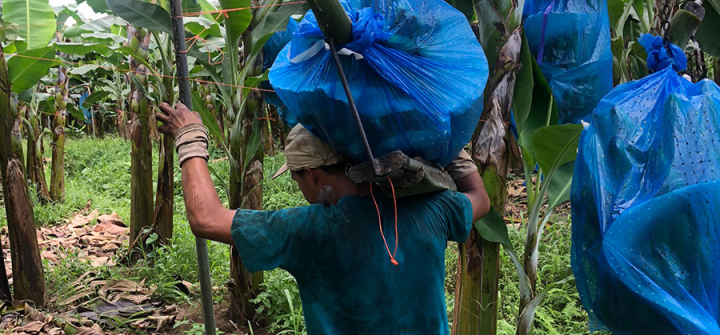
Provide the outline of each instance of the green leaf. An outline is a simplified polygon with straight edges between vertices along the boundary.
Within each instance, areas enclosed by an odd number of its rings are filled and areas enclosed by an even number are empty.
[[[202,17],[189,17],[184,19],[184,25],[187,30],[194,36],[198,36],[204,38],[208,35],[223,37],[219,24],[215,21]]]
[[[244,87],[242,91],[243,96],[247,96],[252,88],[255,88],[259,86],[261,82],[269,80],[268,79],[269,70],[266,70],[262,75],[258,76],[254,76],[248,77],[245,81]]]
[[[607,5],[608,3],[608,8],[610,27],[614,29],[617,25],[617,23],[621,16],[624,10],[625,2],[622,0],[608,0]]]
[[[554,172],[551,179],[547,181],[549,183],[547,191],[548,199],[548,208],[551,209],[562,203],[567,202],[570,198],[570,193],[574,168],[574,161],[571,161],[559,166]]]
[[[509,238],[506,225],[502,216],[493,208],[491,208],[489,213],[478,221],[474,225],[480,235],[488,241],[502,244],[504,249],[508,254],[514,263],[519,279],[519,284],[520,295],[524,297],[531,297],[532,293],[529,279],[527,276],[523,266],[519,259],[514,251],[513,246]]]
[[[538,163],[542,169],[543,173],[546,177],[560,166],[570,161],[574,161],[577,155],[577,149],[580,136],[584,126],[577,124],[566,124],[564,125],[552,125],[538,129],[532,136],[532,144]]]
[[[132,24],[141,27],[154,31],[172,34],[171,18],[167,11],[159,5],[138,0],[107,0],[107,5],[114,14],[122,18]]]
[[[711,2],[706,0],[702,3],[705,10],[705,16],[697,30],[696,35],[696,39],[701,49],[705,52],[715,57],[720,57],[720,38],[718,38],[718,31],[720,31],[720,4],[715,3],[720,1],[715,1]]]
[[[465,15],[469,22],[473,22],[474,9],[472,0],[446,0],[446,2],[459,11]]]
[[[247,28],[251,22],[253,14],[250,8],[252,5],[250,0],[220,0],[220,4],[221,8],[226,10],[230,9],[245,8],[248,9],[230,11],[225,13],[229,16],[225,19],[225,27],[228,40],[230,44],[237,45],[242,34]]]
[[[98,41],[100,42],[111,41],[117,43],[124,43],[127,39],[123,36],[110,33],[94,32],[96,33],[84,33],[80,35],[85,40],[89,42],[94,42]]]
[[[82,76],[93,70],[99,68],[99,65],[93,64],[86,64],[80,66],[71,68],[68,72],[69,74]]]
[[[203,99],[201,97],[194,89],[191,93],[192,101],[192,109],[200,114],[204,125],[208,128],[209,132],[213,137],[214,140],[224,144],[224,138],[222,133],[218,125],[218,122],[214,115],[210,113],[207,109]]]
[[[83,29],[76,25],[74,25],[69,27],[63,32],[64,37],[71,38],[79,37],[81,34],[90,32]]]
[[[292,15],[306,13],[310,6],[306,2],[284,5],[283,5],[277,10],[266,15],[251,32],[253,48],[251,54],[257,54],[262,49],[269,38],[275,33],[286,29],[289,20]]]
[[[693,14],[683,9],[679,9],[672,18],[670,22],[670,27],[668,31],[670,42],[679,46],[683,49],[686,46],[691,35],[698,27],[701,23],[701,20]]]
[[[109,9],[107,5],[105,0],[87,0],[86,2],[93,10],[94,11],[98,13],[108,13]]]
[[[107,91],[96,91],[88,96],[84,101],[82,105],[83,108],[90,108],[96,103],[103,100],[111,95],[111,92]]]
[[[507,231],[507,227],[502,216],[493,208],[491,208],[488,214],[475,223],[475,226],[481,236],[488,241],[499,243],[510,249],[513,247]]]
[[[82,56],[86,55],[92,52],[94,52],[104,56],[108,56],[110,54],[114,52],[111,48],[104,44],[95,44],[73,43],[54,43],[54,48],[58,51],[66,54]]]
[[[574,276],[571,275],[561,280],[547,285],[546,285],[540,293],[535,296],[523,310],[518,321],[518,328],[516,334],[522,335],[532,334],[533,323],[536,309],[538,308],[542,301],[549,291],[557,287],[574,280]]]
[[[23,38],[25,43],[22,46],[18,45],[18,51],[46,47],[53,37],[56,26],[55,13],[47,0],[4,0],[3,5],[3,20],[11,22],[17,25],[19,37]]]
[[[70,102],[66,104],[66,108],[67,112],[75,118],[79,120],[84,120],[85,118],[83,111],[78,108],[75,104],[75,103]]]
[[[557,104],[552,99],[552,91],[539,66],[533,57],[531,60],[533,68],[533,86],[530,112],[523,123],[519,133],[519,145],[525,149],[531,156],[533,161],[537,161],[532,142],[532,137],[536,130],[547,125],[558,124]]]
[[[248,141],[247,145],[245,149],[245,157],[253,157],[262,143],[262,131],[260,128],[260,122],[257,117],[253,117],[252,122],[252,132]],[[243,163],[243,167],[242,171],[247,171],[247,168],[252,159],[245,159]],[[239,124],[242,118],[238,116],[235,123]]]
[[[707,3],[712,6],[716,13],[720,13],[720,0],[705,0],[704,3]],[[706,9],[707,11],[707,8]]]
[[[79,28],[86,31],[91,32],[110,32],[113,25],[124,25],[125,21],[115,16],[110,15],[102,18],[90,21],[81,25]]]
[[[530,50],[525,33],[523,33],[523,39],[522,48],[520,54],[520,61],[522,65],[517,73],[513,97],[513,109],[515,121],[518,132],[522,132],[523,126],[528,116],[531,111],[534,82],[533,75],[533,64],[534,58]]]
[[[35,85],[48,71],[52,67],[61,63],[55,59],[55,50],[51,47],[46,47],[42,48],[25,50],[10,58],[7,63],[10,81],[12,85],[12,92],[19,93],[24,91]],[[21,57],[26,56],[31,58]]]
[[[211,4],[206,0],[194,0],[190,1],[192,5],[187,3],[188,1],[186,0],[183,5],[183,9],[184,13],[203,12],[202,17],[210,20],[215,21],[213,16],[217,16],[219,14],[211,14],[207,12],[213,12],[217,10],[217,8]],[[218,20],[222,23],[222,19]],[[222,18],[221,14],[220,18]]]
[[[18,30],[16,25],[12,23],[5,22],[0,18],[0,43],[9,43],[15,41],[18,37]],[[5,50],[6,53],[10,50]]]

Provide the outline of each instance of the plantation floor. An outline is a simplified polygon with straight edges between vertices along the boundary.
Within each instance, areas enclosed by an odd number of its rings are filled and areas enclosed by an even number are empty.
[[[116,263],[127,250],[126,233],[122,227],[125,219],[129,218],[130,190],[130,143],[111,137],[100,140],[82,137],[68,139],[66,147],[66,200],[62,203],[41,203],[34,198],[35,215],[44,258],[50,303],[42,311],[58,315],[74,315],[75,311],[97,314],[97,306],[119,300],[134,299],[149,314],[129,322],[118,322],[124,315],[103,325],[103,332],[120,333],[147,333],[202,334],[194,239],[187,222],[180,187],[180,172],[176,167],[175,210],[175,225],[172,243],[147,255],[131,268]],[[257,309],[267,327],[253,330],[255,334],[275,334],[282,331],[304,334],[299,295],[294,279],[284,270],[265,272],[264,292],[256,300]],[[570,282],[551,289],[537,314],[535,334],[588,334],[587,314],[583,311],[574,284]],[[550,220],[541,242],[538,281],[538,288],[570,276],[570,224],[566,209]],[[209,243],[209,249],[218,327],[226,333],[243,333],[225,319],[226,291],[224,284],[229,277],[229,248],[218,243]],[[499,334],[514,334],[518,300],[517,275],[509,258],[503,252],[499,298]],[[305,205],[305,200],[287,174],[277,179],[264,181],[264,208],[268,210]],[[523,181],[514,181],[511,186],[506,215],[516,252],[521,255],[524,236],[522,224],[525,214]],[[221,199],[227,203],[228,161],[220,150],[213,150],[210,162],[211,172]],[[446,252],[447,275],[446,280],[448,315],[452,319],[457,253],[455,245],[450,245]],[[271,175],[283,162],[283,156],[265,158],[266,175]],[[9,260],[6,230],[3,230],[2,249]],[[0,226],[6,226],[4,208],[0,201]],[[31,320],[20,318],[14,321],[27,327]],[[0,327],[13,328],[3,317]]]

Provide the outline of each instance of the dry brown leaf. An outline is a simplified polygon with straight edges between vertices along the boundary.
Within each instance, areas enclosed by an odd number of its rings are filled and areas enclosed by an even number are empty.
[[[89,297],[92,293],[92,290],[84,290],[70,297],[69,297],[58,304],[62,306],[65,305],[70,305],[80,300],[85,297]]]
[[[42,329],[46,324],[46,323],[38,321],[33,321],[31,322],[18,328],[14,329],[19,332],[36,333],[40,332]]]
[[[101,328],[96,324],[92,326],[94,327],[79,327],[77,330],[76,335],[102,335],[103,333]]]
[[[115,291],[124,292],[136,292],[142,288],[138,283],[124,279],[113,281],[108,283],[99,290],[98,293],[101,296],[107,296],[107,292]]]
[[[109,264],[110,258],[105,256],[101,257],[89,256],[86,258],[91,261],[91,266],[94,267],[99,267],[104,266]]]
[[[139,305],[142,304],[150,299],[151,298],[147,295],[141,294],[121,294],[123,295],[118,295],[118,298],[121,298],[132,302]]]
[[[111,235],[119,235],[127,233],[127,228],[126,228],[119,226],[107,221],[105,221],[95,226],[94,230],[95,232],[99,232]]]
[[[122,220],[116,212],[112,212],[110,215],[106,215],[108,214],[98,216],[97,220],[101,223],[108,222],[122,227],[126,227]]]
[[[56,252],[49,250],[43,250],[41,254],[41,256],[43,259],[47,259],[49,261],[54,264],[56,264],[58,263],[58,259],[56,255]]]

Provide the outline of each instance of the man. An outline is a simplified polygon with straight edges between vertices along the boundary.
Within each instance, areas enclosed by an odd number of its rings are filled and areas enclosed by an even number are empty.
[[[448,334],[444,289],[444,259],[447,240],[462,242],[467,238],[473,223],[489,212],[489,201],[477,169],[466,153],[446,168],[457,184],[459,192],[445,191],[397,199],[383,197],[380,192],[369,185],[354,184],[345,173],[349,163],[301,126],[295,127],[288,136],[285,152],[287,163],[277,174],[289,169],[310,206],[273,211],[229,210],[224,208],[216,192],[207,167],[207,133],[198,115],[179,103],[175,109],[163,103],[156,118],[165,124],[159,130],[175,136],[179,162],[182,169],[183,190],[188,218],[193,232],[196,236],[233,245],[237,248],[244,265],[252,272],[280,267],[292,274],[298,282],[308,334]]]

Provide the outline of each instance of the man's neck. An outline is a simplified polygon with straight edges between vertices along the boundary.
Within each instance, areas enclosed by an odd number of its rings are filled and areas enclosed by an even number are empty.
[[[327,181],[327,185],[333,190],[326,195],[322,202],[330,205],[335,205],[344,197],[352,195],[367,195],[369,192],[369,184],[355,184],[345,175],[339,175],[339,176],[331,178]]]

